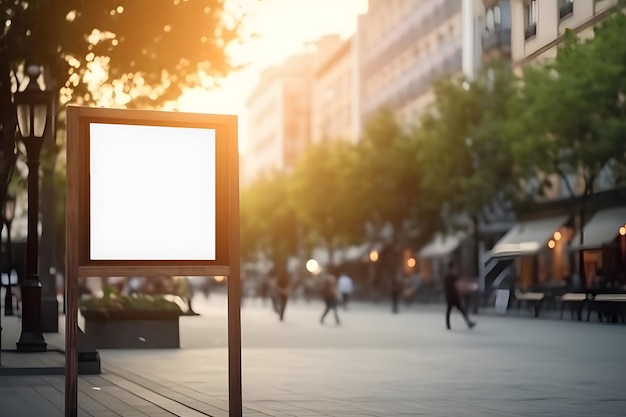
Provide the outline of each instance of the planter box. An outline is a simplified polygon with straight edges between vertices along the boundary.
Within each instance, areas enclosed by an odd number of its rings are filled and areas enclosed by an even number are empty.
[[[142,310],[80,310],[85,320],[85,334],[88,340],[95,345],[95,349],[168,349],[180,347],[179,323],[180,311],[172,310],[158,310],[154,311]]]

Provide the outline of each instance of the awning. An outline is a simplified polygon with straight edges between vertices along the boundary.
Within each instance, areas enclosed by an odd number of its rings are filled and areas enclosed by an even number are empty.
[[[491,252],[491,257],[514,257],[533,254],[546,245],[548,241],[553,235],[556,230],[562,226],[567,220],[569,216],[564,216],[545,218],[517,223],[493,248]]]
[[[447,235],[437,234],[431,242],[430,242],[419,251],[418,256],[421,258],[434,258],[448,255],[458,248],[463,237],[463,234]]]
[[[620,228],[626,224],[626,207],[615,207],[617,208],[606,209],[598,212],[584,225],[583,246],[580,245],[580,231],[572,240],[570,246],[570,250],[593,249],[600,248],[614,240],[618,234]]]

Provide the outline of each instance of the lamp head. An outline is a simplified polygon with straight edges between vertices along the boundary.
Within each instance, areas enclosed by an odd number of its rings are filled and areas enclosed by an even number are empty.
[[[43,91],[39,86],[37,80],[41,73],[40,67],[36,65],[30,65],[26,71],[29,78],[29,82],[25,89],[14,94],[14,100],[17,110],[18,127],[22,138],[29,139],[41,139],[45,136],[47,125],[47,119],[50,112],[51,104],[51,97],[49,91]]]

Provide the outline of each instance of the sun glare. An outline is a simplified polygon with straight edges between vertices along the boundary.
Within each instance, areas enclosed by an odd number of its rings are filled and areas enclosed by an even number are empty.
[[[256,34],[255,38],[241,45],[234,45],[228,50],[234,64],[246,64],[245,69],[231,73],[221,84],[221,87],[210,91],[200,88],[187,90],[178,101],[178,108],[183,111],[224,114],[237,114],[239,118],[240,151],[244,153],[247,141],[247,116],[245,110],[245,102],[258,81],[261,71],[271,65],[278,64],[291,55],[303,52],[306,44],[328,34],[338,34],[345,38],[355,33],[357,16],[367,12],[367,0],[231,0],[229,5],[248,14],[246,31]]]

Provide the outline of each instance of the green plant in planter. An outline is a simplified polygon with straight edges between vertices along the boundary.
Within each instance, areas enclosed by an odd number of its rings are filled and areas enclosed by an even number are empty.
[[[100,298],[92,298],[81,301],[81,310],[95,310],[108,311],[112,310],[155,311],[181,311],[180,306],[175,302],[169,300],[162,296],[140,295],[125,296],[118,293],[111,287],[104,288],[104,295]]]

